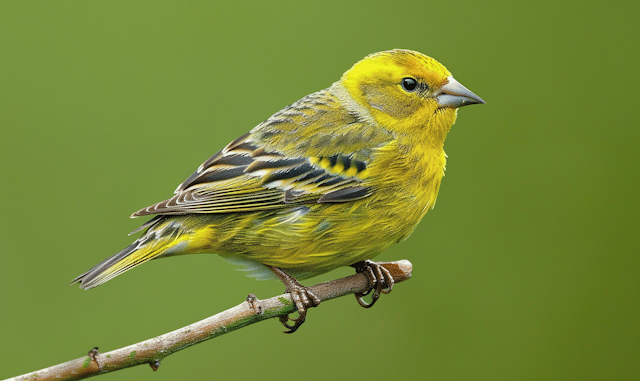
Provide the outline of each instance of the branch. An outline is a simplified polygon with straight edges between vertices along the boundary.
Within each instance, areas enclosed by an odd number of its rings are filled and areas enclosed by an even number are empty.
[[[154,371],[158,369],[161,360],[177,351],[260,321],[275,317],[285,316],[296,311],[296,307],[288,293],[265,300],[259,300],[251,293],[246,301],[232,308],[187,326],[151,339],[105,353],[99,353],[96,348],[92,349],[87,356],[9,379],[4,381],[41,380],[79,380],[93,376],[147,363]],[[311,286],[308,288],[323,301],[329,300],[354,293],[365,292],[372,287],[364,274],[360,273],[351,276]],[[378,262],[389,270],[395,282],[400,282],[411,278],[412,264],[406,260],[392,262]]]

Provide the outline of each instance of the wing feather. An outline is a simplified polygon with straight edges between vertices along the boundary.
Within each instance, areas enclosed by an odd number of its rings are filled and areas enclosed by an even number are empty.
[[[344,107],[328,89],[308,96],[282,110],[249,132],[234,140],[207,160],[177,188],[173,197],[135,212],[132,217],[155,214],[170,215],[193,213],[231,213],[282,208],[293,203],[318,203],[347,202],[370,196],[373,191],[367,184],[364,174],[375,150],[388,144],[392,139],[391,134],[384,131],[374,134],[366,123]]]

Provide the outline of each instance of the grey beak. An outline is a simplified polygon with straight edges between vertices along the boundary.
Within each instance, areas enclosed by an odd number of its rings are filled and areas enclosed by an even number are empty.
[[[468,105],[475,104],[485,104],[485,101],[469,90],[451,76],[447,78],[448,82],[447,84],[441,87],[441,94],[436,97],[437,101],[441,106],[446,107],[457,108]]]

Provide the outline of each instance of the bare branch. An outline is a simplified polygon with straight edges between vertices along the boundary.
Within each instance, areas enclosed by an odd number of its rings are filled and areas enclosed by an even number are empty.
[[[253,295],[249,295],[246,301],[232,308],[187,326],[151,339],[105,353],[99,353],[96,347],[91,349],[87,356],[9,379],[13,381],[32,380],[44,381],[49,380],[79,380],[93,376],[142,364],[149,364],[154,371],[160,366],[160,361],[171,354],[188,347],[260,321],[275,317],[284,316],[296,311],[296,307],[288,293],[265,300],[259,300]],[[311,286],[308,288],[323,301],[368,290],[372,287],[364,274],[360,273],[351,276]],[[406,260],[392,262],[378,262],[389,271],[395,282],[400,282],[411,278],[412,264]]]

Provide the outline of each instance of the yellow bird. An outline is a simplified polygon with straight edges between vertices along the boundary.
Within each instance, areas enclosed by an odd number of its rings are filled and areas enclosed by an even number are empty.
[[[132,217],[156,215],[133,233],[147,229],[133,244],[74,279],[84,289],[93,288],[151,259],[191,253],[215,253],[231,261],[245,265],[253,276],[264,278],[275,275],[282,280],[297,306],[299,316],[290,326],[284,318],[283,323],[292,333],[304,322],[307,308],[319,305],[319,299],[297,281],[330,271],[342,266],[354,266],[358,272],[364,272],[375,286],[371,304],[367,304],[360,294],[356,296],[361,305],[370,308],[382,292],[389,292],[394,282],[385,268],[369,260],[410,235],[427,211],[434,206],[445,168],[446,159],[443,144],[461,106],[485,102],[454,79],[449,71],[434,59],[414,51],[398,49],[371,54],[357,63],[330,87],[307,96],[281,110],[209,158],[177,188],[173,197],[133,213]]]

